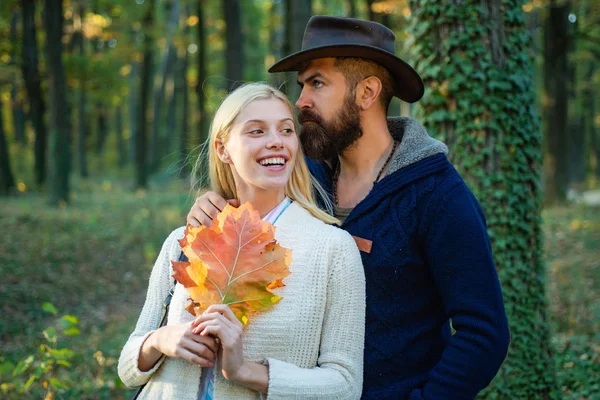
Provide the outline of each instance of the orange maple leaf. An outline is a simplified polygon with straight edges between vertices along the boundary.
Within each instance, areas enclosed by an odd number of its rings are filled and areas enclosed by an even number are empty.
[[[249,313],[267,310],[280,300],[271,290],[284,285],[282,281],[290,272],[291,250],[281,247],[274,238],[275,227],[262,219],[248,202],[237,208],[228,205],[214,220],[210,227],[186,227],[184,238],[179,241],[183,251],[190,262],[172,262],[174,271],[173,277],[187,289],[192,302],[186,308],[194,315],[199,315],[212,304],[227,304],[242,323],[247,324]]]

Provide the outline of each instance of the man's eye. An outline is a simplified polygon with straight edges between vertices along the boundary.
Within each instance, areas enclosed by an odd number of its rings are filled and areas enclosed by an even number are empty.
[[[316,88],[319,88],[323,86],[323,82],[316,80],[313,82],[313,86]]]

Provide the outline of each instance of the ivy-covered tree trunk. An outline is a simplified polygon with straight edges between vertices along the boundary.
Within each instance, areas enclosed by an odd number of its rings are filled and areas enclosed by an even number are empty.
[[[24,0],[21,2],[23,23],[22,26],[23,33],[22,54],[22,71],[27,91],[30,112],[29,113],[35,132],[34,154],[35,162],[35,180],[37,185],[41,186],[46,181],[47,151],[47,130],[44,118],[45,108],[44,97],[41,88],[41,78],[38,65],[38,57],[37,34],[35,20],[35,0]]]
[[[530,38],[526,28],[521,0],[446,1],[411,0],[412,13],[411,30],[415,38],[416,69],[421,73],[427,89],[417,114],[429,132],[448,144],[452,161],[482,204],[486,217],[496,265],[501,283],[513,341],[507,359],[492,384],[481,396],[490,399],[550,399],[556,397],[555,373],[551,350],[544,279],[545,273],[542,252],[540,171],[542,160],[542,137],[535,99],[531,58],[529,54]]]

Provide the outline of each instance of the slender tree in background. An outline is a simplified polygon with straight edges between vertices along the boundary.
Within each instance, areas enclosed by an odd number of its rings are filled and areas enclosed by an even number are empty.
[[[312,0],[286,0],[286,26],[284,52],[285,56],[291,54],[300,50],[305,28],[312,14]],[[297,73],[286,73],[286,78],[285,91],[289,98],[294,102],[299,98],[300,91],[296,81],[297,77]]]
[[[543,100],[544,118],[548,146],[545,163],[545,196],[547,202],[564,202],[566,198],[569,172],[569,163],[568,110],[568,79],[569,71],[568,58],[569,40],[568,25],[569,3],[559,4],[551,0],[544,28],[544,96]]]
[[[47,145],[47,131],[44,119],[45,108],[44,99],[41,88],[41,79],[38,67],[38,54],[37,37],[35,21],[35,0],[21,0],[23,24],[22,25],[23,32],[22,37],[22,70],[28,96],[29,106],[29,113],[35,132],[34,154],[35,162],[35,178],[36,184],[41,186],[46,181],[46,173],[47,159],[46,155]]]
[[[5,135],[4,128],[3,111],[0,105],[0,195],[7,195],[10,191],[10,189],[14,187],[15,183],[10,164],[8,147],[7,142]]]
[[[87,111],[87,71],[84,67],[80,72],[77,112],[78,116],[77,137],[77,158],[80,176],[84,178],[88,177],[87,148],[86,144],[89,125]],[[86,56],[85,47],[85,38],[83,34],[83,26],[85,14],[85,1],[79,1],[75,8],[76,12],[74,19],[74,41],[79,53],[82,58]]]
[[[23,102],[20,93],[20,80],[15,76],[15,80],[11,86],[11,101],[12,115],[15,138],[16,142],[20,144],[25,144],[25,114],[23,108]],[[13,12],[10,22],[11,59],[13,64],[17,59],[17,48],[19,42],[17,28],[19,17],[18,12]]]
[[[205,138],[208,133],[208,119],[205,100],[206,96],[204,92],[203,87],[207,77],[207,63],[206,20],[204,9],[204,0],[198,0],[196,8],[198,19],[197,41],[198,43],[198,54],[197,58],[198,62],[198,71],[196,89],[197,98],[198,124],[196,128],[197,132],[198,132],[197,143],[203,143]]]
[[[187,77],[189,57],[186,45],[189,39],[189,26],[187,23],[187,17],[191,15],[191,9],[188,4],[185,9],[184,18],[184,25],[183,34],[185,38],[183,47],[179,52],[178,69],[174,76],[175,80],[174,85],[174,98],[181,93],[181,104],[179,118],[180,123],[179,132],[180,132],[178,149],[179,155],[179,163],[180,167],[179,172],[180,177],[186,177],[188,173],[188,169],[185,161],[188,153],[187,149],[189,138],[189,90],[187,82]],[[175,107],[175,116],[178,109],[178,107]]]
[[[48,186],[51,205],[66,204],[69,200],[69,167],[71,154],[66,107],[66,82],[62,58],[63,10],[63,3],[51,0],[44,0],[44,23],[46,35],[46,48],[48,69],[50,110],[49,116],[50,126],[50,170]]]
[[[122,101],[120,98],[118,103],[115,107],[114,113],[115,117],[115,129],[117,142],[118,164],[119,169],[123,169],[126,164],[127,160],[127,154],[125,141],[123,133],[124,132],[123,115],[123,110]]]
[[[594,120],[594,116],[589,114],[590,100],[593,96],[592,92],[593,88],[589,83],[593,80],[594,67],[593,63],[588,63],[582,62],[577,66],[584,70],[581,81],[577,86],[584,86],[576,92],[571,100],[574,105],[578,106],[578,113],[573,112],[575,115],[570,118],[572,129],[569,129],[568,145],[569,157],[569,176],[568,181],[570,187],[579,191],[583,191],[585,187],[586,167],[590,157],[586,156],[590,153],[587,148],[586,141],[590,131],[588,126],[592,124]]]
[[[136,188],[147,188],[147,163],[146,158],[147,144],[147,132],[148,124],[147,117],[151,77],[151,72],[153,56],[153,38],[151,32],[153,24],[153,13],[155,5],[155,0],[148,0],[143,22],[144,43],[143,58],[140,69],[140,76],[141,78],[139,87],[140,93],[140,99],[138,109],[136,144]]]
[[[169,12],[169,16],[165,38],[167,45],[167,49],[165,54],[160,63],[156,76],[157,83],[155,86],[153,98],[152,129],[150,144],[150,156],[149,165],[151,171],[156,171],[159,166],[159,159],[163,154],[159,155],[160,139],[160,133],[163,120],[162,115],[163,104],[167,82],[172,73],[177,60],[177,50],[173,42],[173,38],[178,24],[180,12],[180,5],[178,0],[170,0],[167,4]]]
[[[528,53],[530,42],[520,1],[490,0],[479,2],[433,2],[426,0],[414,0],[410,2],[412,12],[411,30],[415,37],[416,69],[421,73],[427,88],[425,97],[420,103],[422,120],[430,132],[446,142],[450,150],[450,158],[481,202],[486,215],[495,261],[503,291],[511,332],[518,340],[513,341],[506,361],[492,384],[481,396],[490,399],[504,398],[549,399],[556,397],[555,370],[551,350],[544,279],[545,274],[542,252],[540,171],[542,159],[540,122],[536,111],[531,58]]]
[[[222,3],[226,25],[226,48],[225,61],[226,67],[227,89],[232,90],[241,84],[243,79],[243,59],[242,40],[240,14],[240,7],[239,0],[222,0]]]
[[[135,54],[130,63],[129,80],[128,109],[128,121],[130,138],[129,139],[129,159],[134,160],[136,159],[136,152],[137,122],[139,113],[138,108],[139,82],[138,84],[139,76],[139,72],[140,64],[136,58],[138,54]],[[132,35],[135,39],[137,32],[133,32]]]
[[[355,0],[347,0],[348,10],[348,17],[353,18],[357,18],[357,12]]]

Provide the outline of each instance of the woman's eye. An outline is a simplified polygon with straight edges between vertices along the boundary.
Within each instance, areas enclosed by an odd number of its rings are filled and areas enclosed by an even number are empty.
[[[263,132],[263,131],[259,129],[256,129],[251,131],[250,130],[249,134],[258,135],[258,134],[262,134]]]
[[[284,128],[283,131],[283,133],[288,134],[293,134],[294,132],[295,131],[291,128]]]

